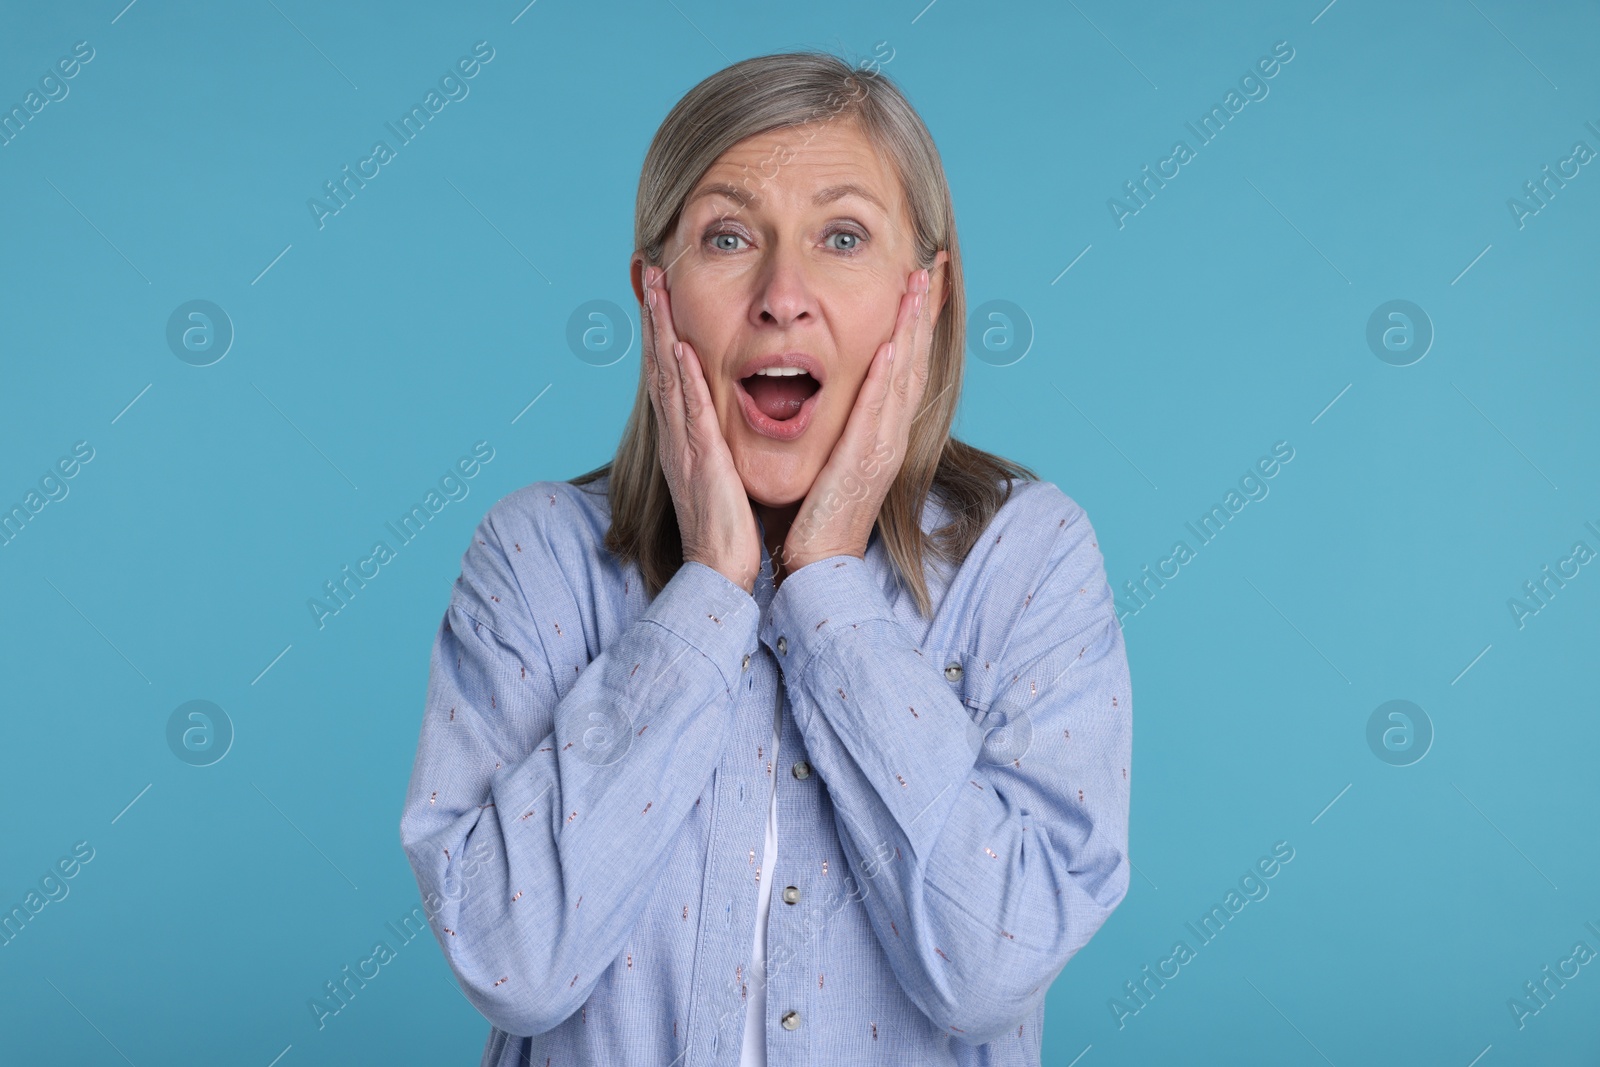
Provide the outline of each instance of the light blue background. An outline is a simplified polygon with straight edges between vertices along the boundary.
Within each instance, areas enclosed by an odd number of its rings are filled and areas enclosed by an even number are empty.
[[[1047,1064],[1581,1064],[1600,1056],[1600,965],[1589,964],[1519,1030],[1506,1002],[1600,927],[1595,654],[1600,566],[1588,565],[1519,630],[1506,602],[1600,525],[1595,282],[1600,165],[1589,164],[1520,229],[1506,202],[1581,139],[1600,151],[1600,16],[1591,4],[1322,2],[1213,4],[729,3],[344,4],[8,1],[0,15],[0,102],[9,110],[81,39],[96,55],[1,153],[0,505],[12,506],[79,439],[96,455],[0,554],[5,808],[0,907],[10,909],[81,839],[96,855],[0,954],[0,1060],[33,1064],[476,1063],[488,1026],[461,996],[432,940],[415,940],[320,1031],[306,1003],[419,902],[396,830],[421,716],[430,644],[473,525],[497,498],[532,480],[568,478],[609,458],[635,392],[638,346],[603,368],[568,348],[568,316],[591,299],[635,309],[625,275],[637,172],[653,130],[680,95],[710,72],[747,55],[817,46],[857,61],[880,53],[937,138],[955,192],[971,307],[1006,299],[1022,309],[1034,339],[1022,361],[970,358],[957,435],[1029,464],[1088,509],[1116,589],[1154,563],[1279,440],[1295,458],[1125,626],[1137,706],[1131,892],[1050,991]],[[305,605],[480,439],[496,458],[321,631]],[[322,230],[305,205],[481,39],[494,60]],[[1280,840],[1296,850],[1270,888],[1120,1029],[1108,1004]],[[1281,40],[1295,58],[1121,230],[1106,205]],[[167,718],[193,698],[220,704],[237,732],[226,758],[197,769],[168,749]],[[167,318],[193,298],[220,304],[237,332],[225,359],[196,368],[167,348]],[[1420,304],[1437,333],[1421,362],[1392,367],[1366,345],[1368,315],[1392,298]],[[1367,746],[1368,716],[1391,698],[1421,705],[1437,734],[1421,762],[1392,767]]]

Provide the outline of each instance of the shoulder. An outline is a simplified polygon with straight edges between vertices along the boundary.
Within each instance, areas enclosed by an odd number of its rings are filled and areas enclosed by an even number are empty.
[[[1022,494],[1013,496],[997,515],[1010,512],[997,533],[1016,543],[1009,554],[997,551],[992,564],[1006,571],[1019,570],[1024,573],[1014,581],[1027,588],[1021,603],[1040,608],[1020,622],[1012,638],[1025,644],[1031,640],[1046,642],[1096,627],[1111,626],[1115,615],[1115,600],[1108,581],[1099,537],[1085,509],[1053,483],[1039,481],[1021,483]]]
[[[1012,480],[1010,494],[981,533],[956,572],[950,586],[954,612],[981,615],[996,611],[1004,615],[1039,601],[1071,603],[1074,611],[1093,604],[1095,608],[1111,602],[1098,537],[1084,508],[1052,482],[1038,480]]]
[[[546,551],[563,557],[603,539],[610,520],[608,489],[609,478],[604,478],[580,487],[564,481],[537,481],[521,487],[503,496],[490,507],[480,524],[480,530],[488,530],[510,552]]]
[[[983,565],[1044,567],[1068,553],[1092,554],[1098,559],[1098,540],[1084,508],[1052,482],[1040,480],[1011,480],[1009,494],[974,545],[973,555],[982,554]]]
[[[610,521],[605,479],[579,487],[564,481],[536,481],[510,492],[492,504],[477,525],[461,561],[461,572],[453,599],[461,609],[498,633],[514,633],[526,627],[526,621],[581,603],[597,572],[615,564],[602,544]]]

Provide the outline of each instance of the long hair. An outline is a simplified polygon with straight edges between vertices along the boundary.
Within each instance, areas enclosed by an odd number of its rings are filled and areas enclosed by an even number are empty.
[[[745,59],[709,76],[684,95],[662,122],[643,160],[635,211],[635,246],[651,265],[661,266],[665,242],[676,228],[685,200],[712,164],[728,149],[747,138],[781,128],[850,120],[893,161],[909,206],[918,265],[931,269],[937,251],[947,249],[946,302],[932,337],[928,382],[910,431],[907,452],[880,508],[875,527],[902,582],[909,587],[924,618],[933,613],[924,570],[930,557],[955,565],[964,559],[989,521],[1010,496],[1012,480],[1039,480],[1029,468],[956,440],[950,431],[961,393],[966,313],[961,260],[950,191],[935,144],[921,119],[899,90],[873,63],[857,69],[827,52],[795,52]],[[684,563],[675,507],[659,459],[657,424],[642,359],[635,402],[612,462],[568,480],[579,487],[609,475],[610,526],[604,546],[624,562],[636,562],[651,597],[658,593]],[[948,511],[949,522],[930,533],[922,529],[923,505],[932,491]]]

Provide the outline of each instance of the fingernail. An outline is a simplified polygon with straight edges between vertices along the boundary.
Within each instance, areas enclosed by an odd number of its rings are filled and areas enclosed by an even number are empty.
[[[653,310],[655,306],[656,295],[653,288],[647,288],[646,293],[646,297],[649,307]]]
[[[892,364],[894,357],[894,351],[895,347],[892,341],[888,346],[887,357],[887,363]]]
[[[673,347],[672,345],[674,355],[677,360],[681,361],[682,357],[682,342],[674,342]]]

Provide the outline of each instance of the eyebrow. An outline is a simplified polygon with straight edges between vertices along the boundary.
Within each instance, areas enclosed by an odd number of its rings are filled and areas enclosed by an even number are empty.
[[[879,198],[858,184],[847,182],[823,188],[812,198],[812,203],[819,206],[834,202],[848,196],[854,195],[870,203],[887,215],[889,211]],[[717,182],[704,185],[690,197],[685,206],[707,196],[720,195],[748,208],[760,202],[759,197],[749,191],[725,182]]]

